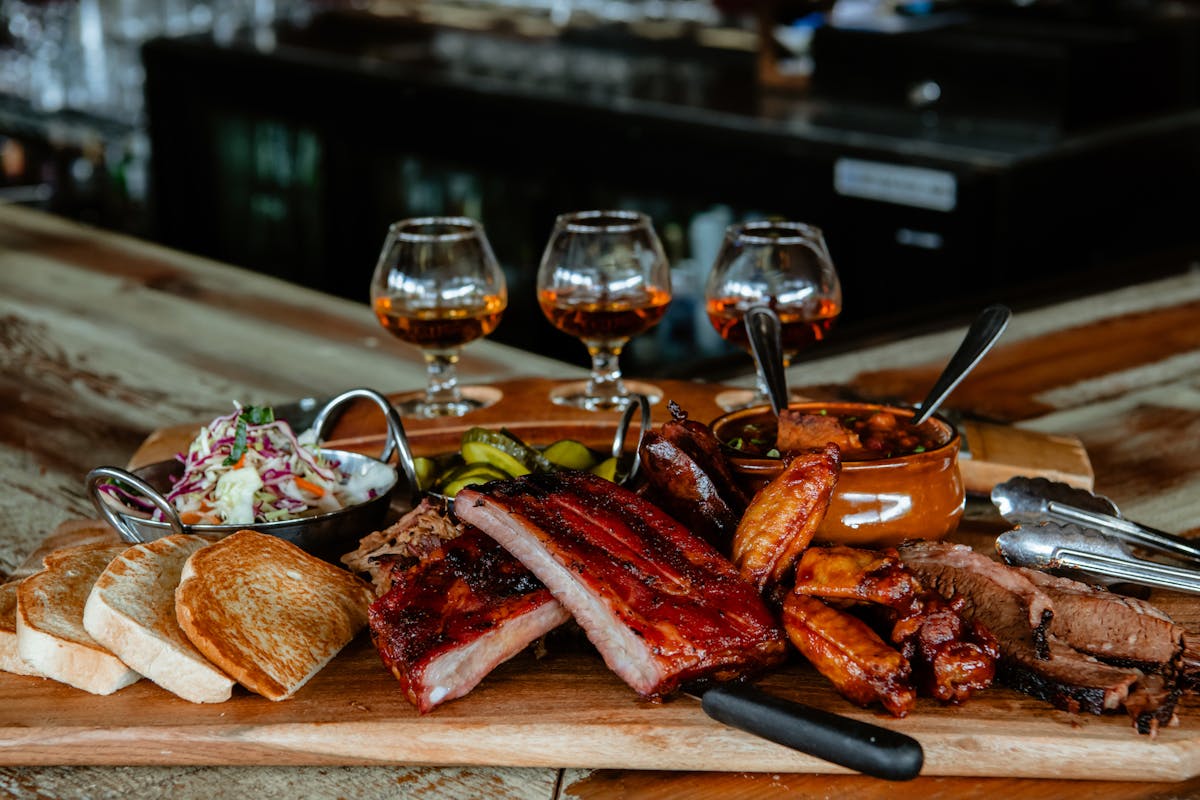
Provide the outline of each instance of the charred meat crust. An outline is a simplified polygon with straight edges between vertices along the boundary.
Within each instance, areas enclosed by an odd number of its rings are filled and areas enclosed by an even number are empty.
[[[1124,686],[1116,685],[1089,685],[1062,682],[1032,669],[1026,664],[1002,659],[997,666],[997,677],[1005,685],[1036,698],[1050,703],[1057,708],[1074,713],[1085,712],[1098,715],[1115,709],[1118,704],[1113,703],[1114,696],[1120,695],[1122,704],[1128,692],[1128,685],[1136,680],[1136,676],[1131,677]]]
[[[564,471],[535,474],[465,489],[455,501],[460,519],[475,525],[504,545],[542,580],[579,623],[611,668],[644,697],[658,697],[698,679],[730,680],[781,662],[786,653],[784,635],[760,596],[717,551],[663,511],[627,490],[588,473]]]
[[[685,453],[678,443],[654,432],[647,432],[640,450],[644,479],[650,486],[649,497],[658,505],[719,550],[726,551],[745,506],[730,500],[721,489],[721,483],[704,464]]]
[[[996,676],[1004,683],[1065,710],[1098,713],[1116,710],[1122,706],[1131,688],[1144,676],[1140,671],[1108,665],[1044,633],[1054,612],[1045,593],[1028,591],[1029,581],[1012,569],[959,545],[931,542],[907,543],[899,548],[901,557],[923,581],[944,596],[962,595],[967,598],[969,614],[987,627],[998,639],[1001,655]],[[1031,618],[1030,602],[1036,602],[1040,610],[1037,618]],[[1040,630],[1044,637],[1039,641],[1036,635]]]
[[[395,675],[406,697],[424,714],[440,703],[466,694],[494,668],[569,617],[540,581],[505,550],[482,532],[469,527],[462,535],[442,545],[416,566],[396,566],[391,589],[370,606],[368,618],[370,634],[384,664]]]

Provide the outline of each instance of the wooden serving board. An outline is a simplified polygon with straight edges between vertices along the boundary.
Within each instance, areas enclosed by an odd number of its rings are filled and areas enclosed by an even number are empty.
[[[214,705],[190,705],[145,680],[105,698],[47,680],[0,673],[0,764],[475,765],[757,772],[836,773],[843,769],[717,723],[705,716],[696,700],[682,695],[657,704],[643,701],[608,670],[593,649],[576,633],[561,631],[550,636],[542,658],[529,650],[496,669],[468,696],[421,716],[405,701],[364,633],[290,700],[275,703],[237,688],[231,701]],[[916,737],[925,749],[924,775],[1175,781],[1200,775],[1200,703],[1189,697],[1180,708],[1181,724],[1152,738],[1136,735],[1124,714],[1101,717],[1068,714],[1006,688],[991,688],[960,707],[946,707],[926,698],[903,720],[850,705],[807,665],[793,662],[759,682],[767,691],[824,709],[880,724]],[[595,442],[609,439],[616,415],[583,416],[543,406],[540,414],[518,415],[497,405],[469,422],[507,424],[537,442],[572,435]],[[999,527],[977,508],[968,515],[956,538],[982,548]],[[1200,626],[1200,611],[1185,597],[1164,592],[1152,599],[1188,627]],[[416,450],[435,452],[455,433],[417,422],[409,432]],[[51,548],[104,534],[93,525],[75,524],[62,528],[46,544]],[[348,415],[337,428],[342,439],[368,442],[374,434],[364,416]],[[136,458],[150,461],[176,434],[165,433],[144,445]],[[712,391],[706,386],[686,405],[700,419],[716,412],[698,401]],[[520,391],[545,391],[544,382],[518,385]]]
[[[421,717],[404,699],[364,633],[288,701],[272,702],[237,687],[230,702],[195,706],[144,680],[107,697],[96,696],[47,680],[0,673],[0,763],[10,765],[116,764],[123,765],[472,765],[759,772],[842,773],[840,768],[709,720],[695,699],[682,695],[658,704],[642,701],[604,666],[598,655],[576,633],[554,633],[541,658],[528,650],[498,668],[467,696]],[[956,708],[925,699],[903,720],[850,705],[807,665],[792,663],[759,681],[767,691],[817,707],[883,725],[916,737],[925,749],[925,776],[988,776],[1105,780],[1178,781],[1200,775],[1200,703],[1188,698],[1180,708],[1181,724],[1152,738],[1135,734],[1125,716],[1072,715],[1008,689],[994,687]],[[1179,620],[1195,626],[1186,601],[1174,596],[1162,604]],[[96,533],[93,526],[77,525],[57,536],[56,546]]]

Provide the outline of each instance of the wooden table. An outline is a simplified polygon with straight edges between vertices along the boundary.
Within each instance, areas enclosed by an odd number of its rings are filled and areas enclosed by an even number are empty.
[[[368,309],[255,275],[13,208],[0,208],[0,467],[11,488],[0,500],[0,572],[9,573],[62,521],[93,514],[82,488],[82,474],[99,463],[124,463],[152,430],[211,417],[233,401],[275,402],[365,385],[392,392],[420,386],[422,368],[416,355],[382,335]],[[1092,459],[1098,491],[1113,498],[1128,516],[1177,533],[1200,532],[1200,282],[1194,273],[1017,315],[1000,346],[954,395],[949,405],[987,417],[1082,438]],[[1054,797],[1082,789],[1100,798],[1139,798],[1200,793],[1200,780],[1181,784],[1095,783],[994,779],[924,778],[899,786],[857,776],[531,768],[339,767],[113,767],[0,768],[0,795],[47,797],[116,794],[183,797],[302,796],[423,796],[528,798],[667,797],[976,796]],[[791,383],[809,394],[917,400],[962,335],[955,329],[799,365],[790,372]],[[482,383],[527,375],[562,377],[580,374],[571,367],[484,341],[468,348],[462,367],[465,381]]]

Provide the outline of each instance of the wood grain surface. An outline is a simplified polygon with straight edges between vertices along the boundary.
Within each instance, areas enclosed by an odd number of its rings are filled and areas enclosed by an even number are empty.
[[[0,674],[0,703],[20,728],[0,731],[0,763],[233,764],[441,764],[486,766],[712,770],[732,757],[743,772],[841,772],[845,770],[713,722],[694,699],[679,696],[661,704],[643,702],[605,667],[591,647],[576,633],[551,636],[542,659],[527,652],[492,673],[473,693],[421,717],[405,702],[364,635],[288,702],[274,704],[240,690],[232,703],[192,706],[143,681],[113,697],[94,697],[51,682]],[[805,663],[793,663],[759,682],[770,692],[828,710],[878,722],[918,738],[926,752],[924,775],[1179,781],[1200,775],[1200,723],[1165,731],[1154,740],[1136,735],[1123,715],[1096,718],[1067,714],[1011,690],[993,688],[961,707],[944,707],[927,699],[904,721],[850,705]],[[546,397],[555,383],[544,378],[495,383],[498,402],[459,421],[412,421],[408,435],[414,453],[432,455],[455,450],[463,431],[473,425],[508,428],[535,445],[570,436],[600,447],[612,441],[618,414],[594,414],[550,405]],[[337,447],[376,449],[381,441],[382,414],[370,403],[351,407],[331,431]],[[721,413],[714,400],[722,387],[664,380],[663,395],[705,420]],[[150,436],[133,461],[153,461],[184,449],[190,436],[186,425]],[[985,548],[1000,521],[980,501],[956,538]],[[59,547],[73,536],[91,541],[104,531],[81,523],[61,530],[44,547]],[[652,408],[654,425],[669,418],[665,401]]]
[[[110,696],[94,696],[46,679],[0,674],[0,703],[7,724],[0,728],[0,764],[351,765],[387,764],[683,770],[720,770],[733,763],[739,771],[837,773],[845,770],[712,721],[692,698],[680,695],[660,704],[642,701],[606,667],[578,631],[567,629],[550,636],[540,657],[529,650],[498,668],[467,696],[421,717],[404,699],[366,636],[360,636],[289,701],[274,703],[238,688],[231,702],[204,705],[186,703],[145,680]],[[847,704],[808,664],[794,662],[758,681],[766,691],[823,709],[871,721],[915,736],[925,749],[925,776],[990,776],[1092,780],[1185,780],[1200,773],[1200,704],[1189,698],[1180,710],[1183,723],[1152,738],[1137,735],[1123,715],[1097,717],[1065,713],[1012,690],[994,687],[960,707],[947,707],[926,699],[903,721]],[[1160,597],[1180,621],[1196,628],[1200,612]],[[986,520],[964,532],[963,541],[986,535]]]
[[[60,523],[92,514],[81,480],[92,465],[126,462],[153,430],[191,424],[226,410],[233,400],[273,403],[365,385],[393,393],[418,388],[422,369],[417,355],[382,336],[368,308],[303,290],[298,287],[21,209],[0,206],[0,471],[10,486],[0,497],[0,572],[13,572]],[[1200,272],[1180,275],[1039,308],[1019,309],[998,347],[948,401],[948,408],[1082,441],[1094,471],[1096,490],[1113,498],[1128,516],[1175,533],[1200,534],[1200,351],[1195,345]],[[930,776],[897,785],[854,776],[797,772],[743,772],[733,749],[698,770],[593,769],[428,766],[0,766],[0,795],[18,797],[473,797],[532,798],[693,797],[697,798],[875,796],[898,798],[1061,797],[1081,791],[1071,780]],[[810,396],[916,401],[960,341],[963,327],[951,327],[822,357],[818,350],[788,371],[789,383]],[[574,368],[484,341],[466,351],[466,382],[579,375]],[[1130,735],[1121,756],[1133,781],[1089,781],[1083,789],[1096,800],[1200,796],[1200,781],[1163,784],[1137,771],[1142,750],[1157,746]],[[1189,704],[1172,736],[1186,737],[1198,716]],[[1190,620],[1194,598],[1170,598],[1169,610]],[[0,729],[14,728],[5,708],[0,707]]]

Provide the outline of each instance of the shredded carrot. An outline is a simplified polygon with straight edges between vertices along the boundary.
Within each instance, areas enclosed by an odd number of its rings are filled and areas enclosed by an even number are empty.
[[[180,514],[180,520],[183,524],[190,525],[201,523],[205,518],[206,516],[196,511],[189,511]]]
[[[233,465],[233,469],[241,469],[245,464],[246,456],[246,452],[243,452],[241,456],[237,462]]]
[[[319,497],[321,497],[325,494],[325,490],[321,487],[301,477],[297,476],[294,479],[297,486],[306,491]]]

